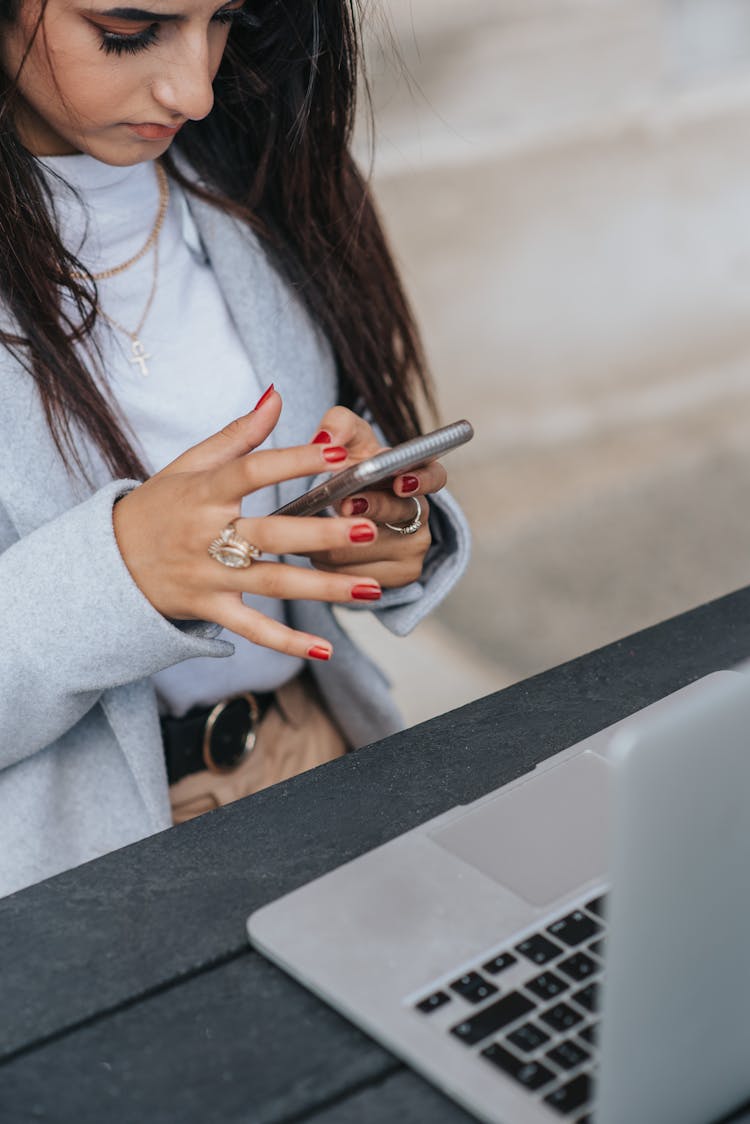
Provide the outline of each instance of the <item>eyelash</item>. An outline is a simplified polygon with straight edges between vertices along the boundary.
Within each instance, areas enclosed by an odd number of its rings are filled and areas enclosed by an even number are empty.
[[[147,49],[158,39],[159,23],[155,22],[143,31],[129,35],[102,31],[100,47],[106,54],[134,54]],[[212,21],[224,24],[231,24],[242,23],[248,26],[256,26],[256,19],[242,8],[218,11],[214,16]]]

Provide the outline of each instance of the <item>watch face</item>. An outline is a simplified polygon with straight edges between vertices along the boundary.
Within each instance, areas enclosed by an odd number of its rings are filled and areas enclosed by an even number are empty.
[[[219,769],[230,769],[236,765],[245,754],[249,735],[253,725],[250,705],[246,698],[240,697],[228,702],[215,720],[210,736],[210,752],[214,765]]]

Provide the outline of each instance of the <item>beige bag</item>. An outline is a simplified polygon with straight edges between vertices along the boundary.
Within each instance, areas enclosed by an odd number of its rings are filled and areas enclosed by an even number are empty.
[[[304,672],[276,691],[274,701],[258,725],[256,743],[249,755],[233,771],[216,774],[205,769],[185,776],[169,788],[173,823],[178,824],[341,756],[347,752],[347,746],[340,732],[326,711],[309,672]]]

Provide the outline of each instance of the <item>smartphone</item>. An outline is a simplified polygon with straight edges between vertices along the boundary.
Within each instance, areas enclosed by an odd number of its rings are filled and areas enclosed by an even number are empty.
[[[274,515],[315,515],[334,503],[390,477],[394,477],[439,457],[448,451],[469,441],[474,435],[473,427],[467,420],[461,420],[429,433],[409,440],[333,475],[326,481],[273,512]]]

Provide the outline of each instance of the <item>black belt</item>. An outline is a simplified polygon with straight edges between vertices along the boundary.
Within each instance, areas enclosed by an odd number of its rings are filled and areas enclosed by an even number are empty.
[[[162,717],[161,725],[168,779],[171,785],[192,773],[205,769],[217,773],[231,772],[249,755],[255,743],[258,724],[274,699],[273,692],[261,694],[247,692],[223,700],[211,707],[194,707],[181,718]]]

